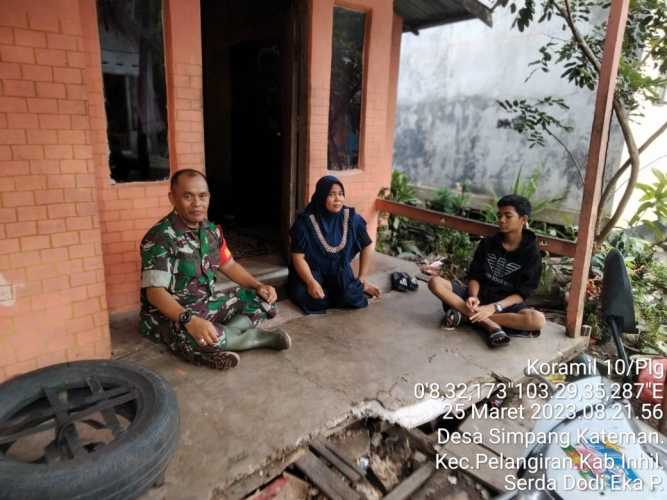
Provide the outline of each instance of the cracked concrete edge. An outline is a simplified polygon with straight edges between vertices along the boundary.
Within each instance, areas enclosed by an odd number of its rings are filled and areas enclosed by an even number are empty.
[[[480,391],[475,389],[476,385],[492,383],[496,381],[491,373],[487,376],[477,377],[463,384],[457,384],[463,389],[457,398],[426,398],[410,404],[406,404],[396,409],[389,408],[380,398],[363,402],[353,406],[351,412],[357,419],[366,418],[380,418],[390,423],[398,425],[408,429],[412,429],[431,421],[443,414],[448,410],[456,406],[466,409],[482,400]]]
[[[316,437],[329,436],[348,426],[357,420],[350,409],[343,414],[330,419],[318,428],[300,437],[293,446],[284,447],[276,450],[247,472],[238,474],[223,484],[217,485],[213,488],[209,500],[230,500],[246,496],[251,490],[259,487],[267,481],[276,476],[285,468],[298,459],[301,451]],[[276,473],[263,475],[260,472],[267,468],[274,469]],[[256,478],[264,478],[259,483]],[[230,494],[229,490],[233,490]]]
[[[269,466],[278,464],[277,469],[286,467],[295,460],[294,456],[315,437],[326,436],[333,434],[356,421],[367,418],[379,418],[389,423],[398,425],[408,429],[412,429],[431,421],[443,414],[450,408],[457,404],[463,404],[464,410],[484,399],[472,397],[480,392],[472,388],[477,384],[485,384],[498,381],[492,372],[485,376],[478,377],[466,383],[468,390],[464,392],[456,399],[427,399],[403,406],[394,410],[387,407],[383,404],[380,393],[376,399],[353,403],[348,411],[328,421],[320,427],[298,439],[294,446],[278,450],[267,457],[253,470],[232,479],[225,484],[215,487],[209,500],[218,500],[236,498],[223,493],[225,489],[239,485],[256,475],[260,471]],[[556,362],[570,359],[585,351],[585,344],[580,344],[559,352],[558,350],[549,362]],[[392,387],[398,385],[401,381],[397,381]],[[247,489],[239,498],[248,493]],[[267,474],[264,480],[269,479]],[[262,486],[260,482],[256,487]]]
[[[298,460],[304,451],[302,447],[298,447],[290,451],[283,451],[282,456],[272,459],[267,459],[261,466],[250,473],[246,474],[224,484],[213,487],[209,496],[209,500],[240,500],[269,481],[278,476],[292,463]]]
[[[272,466],[278,473],[298,458],[299,450],[316,437],[332,435],[356,421],[367,418],[379,418],[389,423],[412,429],[431,421],[442,415],[456,404],[462,404],[465,410],[485,398],[479,398],[480,392],[474,389],[475,384],[485,384],[497,382],[497,378],[492,372],[487,375],[475,378],[466,383],[468,390],[461,393],[457,399],[427,399],[403,406],[394,410],[386,407],[378,393],[378,399],[366,400],[352,404],[349,410],[338,416],[331,419],[318,428],[298,439],[294,446],[282,448],[269,455],[251,471],[240,474],[212,490],[210,500],[241,498],[247,494],[248,490],[239,493],[239,497],[223,493],[230,488],[244,489],[242,485],[247,481],[249,490],[259,487],[269,478],[270,474],[261,477],[263,481],[254,486],[248,482],[261,471]],[[557,351],[549,362],[556,362],[570,359],[585,351],[585,345],[580,344],[562,351]],[[392,387],[401,383],[397,381]]]
[[[429,399],[394,410],[386,409],[379,400],[368,400],[353,404],[348,411],[328,421],[319,428],[299,438],[293,447],[282,448],[269,455],[251,471],[238,475],[224,484],[218,485],[212,489],[209,499],[214,500],[241,498],[271,478],[271,473],[265,475],[260,472],[267,468],[273,469],[275,476],[299,457],[299,450],[304,448],[313,438],[332,435],[348,426],[356,421],[367,418],[377,418],[411,429],[432,420],[445,412],[455,401],[440,399]]]
[[[462,403],[464,410],[481,401],[480,392],[474,389],[475,384],[486,384],[498,381],[492,372],[485,376],[478,377],[465,384],[469,388],[456,399],[427,399],[403,406],[395,410],[387,408],[380,399],[367,400],[351,404],[351,408],[342,414],[327,421],[319,428],[299,438],[293,446],[282,448],[269,455],[252,470],[238,475],[225,483],[214,487],[211,492],[209,500],[230,500],[243,497],[269,480],[298,459],[300,452],[313,438],[332,435],[356,421],[368,418],[377,418],[408,429],[412,429],[431,421],[445,413],[450,408]],[[580,344],[564,351],[558,351],[551,362],[570,359],[585,350]],[[264,469],[270,469],[268,474],[260,474]]]

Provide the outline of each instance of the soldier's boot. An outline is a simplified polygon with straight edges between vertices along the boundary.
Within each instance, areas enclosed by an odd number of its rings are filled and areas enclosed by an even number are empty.
[[[247,316],[242,314],[238,314],[230,320],[224,323],[224,327],[231,327],[237,329],[242,332],[254,326],[252,320]]]
[[[236,367],[240,361],[240,356],[234,352],[224,351],[217,351],[214,353],[212,353],[206,356],[207,360],[206,364],[212,368],[220,370],[224,370]]]
[[[285,350],[291,348],[291,338],[284,330],[277,328],[267,330],[256,328],[251,328],[241,331],[237,328],[230,328],[226,325],[225,331],[226,337],[225,349],[232,351],[241,351],[262,348],[267,348],[277,350]]]

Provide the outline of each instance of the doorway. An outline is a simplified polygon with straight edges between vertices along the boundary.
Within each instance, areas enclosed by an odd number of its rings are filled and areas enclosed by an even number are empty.
[[[302,201],[303,172],[299,145],[303,137],[297,125],[301,107],[305,104],[301,98],[302,19],[300,10],[305,2],[298,0],[256,0],[248,3],[231,0],[201,0],[203,64],[203,95],[206,169],[211,191],[210,219],[222,225],[228,243],[237,258],[254,257],[276,253],[286,255],[288,230]]]

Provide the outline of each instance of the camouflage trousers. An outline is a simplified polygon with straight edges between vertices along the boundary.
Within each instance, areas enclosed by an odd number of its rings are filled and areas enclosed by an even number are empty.
[[[276,305],[270,305],[257,296],[254,290],[238,288],[229,292],[217,294],[200,303],[188,305],[193,314],[211,321],[217,330],[219,339],[218,344],[211,346],[200,346],[178,322],[170,322],[169,327],[161,329],[161,339],[169,348],[172,352],[185,361],[197,365],[216,366],[216,359],[225,349],[226,345],[225,324],[233,319],[238,315],[243,315],[249,318],[253,326],[258,326],[265,319],[274,317],[277,313]]]

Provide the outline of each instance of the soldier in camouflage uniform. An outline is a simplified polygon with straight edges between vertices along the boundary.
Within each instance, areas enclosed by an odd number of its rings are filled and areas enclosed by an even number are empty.
[[[287,349],[290,345],[289,336],[281,330],[263,330],[257,327],[264,318],[274,316],[276,295],[274,288],[260,283],[234,260],[227,246],[220,227],[206,220],[209,195],[205,177],[196,170],[180,170],[172,178],[169,197],[175,209],[150,229],[141,242],[142,275],[140,332],[153,340],[164,342],[176,354],[189,362],[224,369],[238,365],[239,357],[234,351],[265,347],[276,349]],[[216,290],[216,273],[218,269],[243,287],[229,293],[222,293]]]

